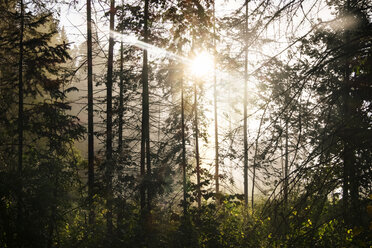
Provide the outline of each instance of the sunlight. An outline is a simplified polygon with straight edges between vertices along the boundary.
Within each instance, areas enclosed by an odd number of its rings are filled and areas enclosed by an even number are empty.
[[[128,35],[119,33],[114,31],[110,31],[110,35],[114,37],[117,40],[123,41],[125,43],[136,47],[142,49],[148,50],[149,54],[155,57],[162,58],[167,58],[181,62],[186,65],[187,65],[191,73],[195,76],[200,77],[204,77],[209,74],[213,73],[214,67],[214,60],[213,56],[208,53],[204,51],[200,52],[192,59],[187,58],[174,53],[167,50],[144,42],[139,40],[133,35]]]
[[[202,51],[204,52],[200,52],[191,62],[190,67],[191,72],[196,76],[201,77],[205,76],[208,74],[212,73],[214,69],[214,62],[213,55],[212,57],[209,53]]]
[[[188,59],[184,57],[178,55],[165,49],[141,41],[133,35],[130,35],[122,34],[118,32],[114,31],[110,31],[110,35],[113,35],[115,39],[119,41],[123,41],[125,43],[136,47],[142,49],[146,49],[150,55],[159,58],[168,58],[170,59],[179,61],[183,63],[188,63],[192,62]]]

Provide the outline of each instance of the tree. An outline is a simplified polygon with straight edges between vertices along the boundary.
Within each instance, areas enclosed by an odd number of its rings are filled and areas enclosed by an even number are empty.
[[[245,41],[244,56],[244,91],[243,114],[243,123],[244,121],[243,127],[244,159],[244,196],[245,206],[248,207],[248,152],[249,154],[248,147],[248,138],[247,134],[248,130],[247,117],[247,98],[248,70],[248,30],[249,26],[248,21],[248,1],[246,1],[245,4],[245,23],[244,30],[245,38],[244,36]]]
[[[143,59],[142,76],[141,80],[142,82],[142,117],[141,140],[141,176],[145,178],[142,186],[141,184],[141,207],[142,211],[150,211],[151,207],[151,196],[150,189],[147,185],[151,175],[151,165],[150,142],[150,137],[149,114],[149,102],[148,79],[148,53],[146,49],[144,49],[143,54]],[[143,36],[145,44],[149,42],[149,32],[148,28],[149,12],[149,0],[145,0],[144,13],[144,20],[143,18],[144,26],[144,32]],[[146,189],[147,191],[147,201],[146,198]]]
[[[1,32],[1,52],[2,59],[0,63],[1,89],[1,99],[3,111],[1,117],[1,143],[4,144],[0,152],[1,160],[1,177],[2,185],[0,190],[2,199],[1,210],[1,243],[7,246],[36,246],[41,245],[49,247],[56,241],[63,219],[63,213],[68,207],[67,195],[74,186],[76,181],[74,166],[77,159],[75,152],[71,147],[71,141],[81,137],[83,130],[74,117],[65,113],[69,106],[65,102],[66,94],[73,89],[63,87],[67,76],[60,66],[70,58],[67,52],[68,45],[65,41],[58,43],[52,42],[53,37],[58,36],[56,21],[48,11],[29,2],[22,2],[19,6],[15,0],[1,3],[1,14],[7,21],[0,26]],[[18,152],[11,147],[20,145],[14,139],[19,130],[23,129],[21,152],[22,158],[21,169],[22,173],[18,172],[19,167],[13,165],[13,161],[18,161],[14,156]],[[21,94],[16,94],[12,86],[20,79]],[[18,118],[13,119],[19,105],[23,111]],[[23,123],[20,128],[14,128],[15,120]],[[24,20],[23,25],[18,24],[20,19]],[[17,56],[21,51],[22,57]],[[16,99],[20,97],[20,104]]]
[[[87,0],[87,5],[86,3],[87,11],[87,54],[88,74],[88,78],[87,76],[88,82],[88,194],[89,216],[89,223],[91,226],[94,222],[94,199],[93,201],[94,195],[94,138],[93,115],[93,73],[92,66],[93,68],[92,55],[92,29],[91,25],[92,21],[91,14],[91,1]]]
[[[107,213],[107,226],[108,238],[110,241],[113,232],[112,213],[112,204],[113,192],[112,188],[113,166],[114,166],[112,158],[112,111],[112,102],[113,68],[113,59],[114,39],[113,39],[115,11],[115,0],[110,0],[110,30],[109,47],[107,73],[107,81],[106,85],[107,89],[107,105],[106,110],[107,114],[106,123],[106,169],[107,205],[108,212]]]
[[[19,87],[18,96],[18,102],[19,100],[18,107],[18,168],[19,178],[22,179],[23,157],[23,120],[24,116],[23,111],[24,106],[23,105],[23,48],[24,24],[24,5],[23,0],[21,0],[20,5],[20,21],[21,19],[20,28],[19,53],[19,72],[18,77],[19,82],[18,89]],[[18,225],[21,225],[22,221],[22,212],[21,208],[22,202],[22,183],[20,183],[20,188],[18,194],[18,210],[17,215],[18,221]]]
[[[217,61],[216,38],[217,40],[216,33],[216,27],[215,6],[215,2],[213,2],[213,45],[214,67],[214,73],[213,77],[214,85],[214,108],[215,130],[215,174],[216,200],[219,201],[218,199],[219,189],[219,153],[218,124],[217,102],[217,79],[216,75],[217,71]]]
[[[325,51],[326,56],[316,53],[310,56],[316,59],[314,65],[309,73],[321,82],[316,89],[317,93],[324,97],[328,94],[327,100],[323,106],[325,109],[334,108],[329,120],[333,122],[332,125],[328,124],[326,132],[334,137],[329,153],[340,158],[342,162],[342,174],[341,172],[343,210],[345,223],[350,226],[362,223],[360,217],[360,192],[362,188],[359,182],[364,181],[365,167],[364,161],[371,155],[363,149],[368,142],[365,138],[371,137],[367,127],[370,120],[367,109],[363,109],[363,102],[370,101],[369,97],[362,92],[367,91],[366,78],[369,72],[365,63],[371,56],[370,46],[364,41],[372,35],[366,31],[371,24],[367,17],[364,1],[343,1],[341,2],[333,3],[337,10],[334,20],[322,30],[316,31],[309,42],[304,42],[305,52],[310,54],[316,46],[315,42],[320,42],[321,46]],[[328,151],[324,149],[323,153]]]
[[[294,235],[287,242],[300,244],[300,237],[295,234],[295,230],[304,225],[304,217],[312,221],[308,232],[300,235],[309,237],[309,246],[314,246],[321,227],[330,226],[332,222],[336,223],[334,229],[337,237],[345,237],[344,227],[353,229],[357,226],[362,230],[352,242],[362,242],[365,237],[366,223],[361,210],[367,196],[363,193],[370,180],[365,178],[370,172],[366,168],[365,162],[371,154],[365,148],[369,134],[367,126],[370,121],[368,116],[369,106],[361,107],[370,99],[363,93],[368,91],[365,84],[369,69],[365,62],[370,58],[370,46],[365,42],[371,35],[368,28],[371,22],[366,17],[368,9],[363,1],[334,1],[329,4],[335,11],[331,19],[312,26],[308,34],[300,38],[301,44],[299,51],[288,53],[288,61],[279,62],[273,58],[271,70],[265,79],[274,83],[272,99],[276,102],[272,116],[272,125],[278,134],[272,135],[271,149],[281,148],[277,145],[284,137],[284,176],[282,180],[282,198],[278,199],[276,207],[284,206],[282,219],[275,232],[281,236],[289,234]],[[342,188],[342,198],[338,201],[336,196]],[[287,218],[294,215],[299,216],[291,220]],[[280,230],[284,224],[286,228]],[[271,150],[270,154],[276,154]],[[329,202],[332,196],[333,202]]]

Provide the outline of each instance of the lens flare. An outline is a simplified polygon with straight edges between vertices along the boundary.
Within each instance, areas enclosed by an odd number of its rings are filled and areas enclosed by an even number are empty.
[[[130,35],[122,34],[111,30],[110,35],[111,35],[117,40],[123,41],[123,42],[141,49],[146,49],[149,53],[150,55],[161,58],[167,58],[183,62],[184,63],[190,63],[190,61],[186,58],[178,55],[165,49],[149,44],[139,40],[134,35]]]

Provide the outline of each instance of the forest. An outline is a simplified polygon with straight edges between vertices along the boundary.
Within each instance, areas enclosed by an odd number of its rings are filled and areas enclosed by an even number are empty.
[[[372,247],[372,2],[368,0],[219,0],[0,0],[0,248],[160,247],[218,248],[249,247]]]

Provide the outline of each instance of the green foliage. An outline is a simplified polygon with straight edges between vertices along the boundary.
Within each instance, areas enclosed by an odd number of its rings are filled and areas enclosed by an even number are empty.
[[[260,200],[255,196],[254,210],[242,204],[242,195],[215,194],[211,190],[215,175],[203,166],[200,185],[195,184],[194,153],[194,121],[193,88],[186,82],[191,80],[180,63],[154,59],[149,72],[151,97],[151,160],[153,167],[150,173],[142,177],[138,176],[140,120],[138,112],[141,93],[139,87],[142,50],[124,45],[124,76],[117,69],[112,79],[116,84],[121,76],[125,84],[117,87],[123,89],[122,110],[119,97],[114,97],[114,141],[118,140],[119,113],[123,115],[123,145],[114,155],[115,166],[112,183],[113,201],[113,233],[107,234],[107,193],[103,175],[100,170],[106,162],[96,153],[94,192],[94,224],[88,225],[87,189],[86,180],[87,162],[81,158],[73,145],[74,141],[81,139],[85,131],[77,117],[68,114],[67,94],[77,88],[66,88],[71,71],[61,65],[70,59],[67,43],[57,31],[57,22],[41,1],[26,1],[23,63],[21,68],[24,76],[24,132],[23,169],[17,169],[18,69],[20,34],[19,24],[21,19],[19,1],[0,1],[0,134],[0,247],[191,247],[220,248],[247,247],[371,247],[371,177],[371,116],[372,111],[371,86],[372,60],[370,7],[363,1],[327,1],[334,9],[335,20],[321,23],[313,29],[309,36],[298,40],[298,56],[291,50],[286,59],[272,57],[251,79],[260,81],[260,94],[250,102],[265,112],[262,118],[263,128],[257,140],[253,161],[265,189]],[[185,56],[190,49],[211,47],[212,1],[159,1],[151,1],[149,29],[151,43],[167,48],[180,56]],[[245,35],[242,8],[232,17],[221,21],[222,33],[239,42],[246,40],[259,44],[269,42],[256,37],[267,19],[273,21],[300,1],[294,1],[271,16],[263,10],[271,5],[265,0],[250,15],[249,22],[259,21]],[[144,24],[141,1],[126,2],[116,8],[119,32],[141,36]],[[186,203],[180,204],[182,157],[181,111],[179,99],[181,82],[184,88],[185,133],[187,166]],[[208,143],[209,123],[205,98],[209,86],[200,84],[197,88],[199,105],[200,137]],[[234,135],[240,132],[238,126],[221,144],[221,152],[233,162],[240,160],[241,149],[236,147]],[[139,200],[139,187],[144,184],[151,194],[151,211],[141,211]],[[234,58],[225,58],[226,68],[239,69],[241,53]],[[278,160],[287,156],[288,175],[278,168]],[[197,191],[201,187],[202,206],[197,208]],[[227,48],[225,53],[236,52],[243,47]],[[232,101],[238,106],[239,97]],[[103,131],[97,138],[105,138]],[[187,212],[180,211],[185,204]],[[355,24],[351,29],[348,20]],[[95,113],[105,113],[97,108]],[[100,99],[98,105],[107,101]]]
[[[51,246],[57,242],[57,234],[63,230],[65,221],[68,217],[67,213],[73,202],[71,198],[79,183],[77,167],[80,159],[72,145],[73,141],[82,137],[84,130],[78,123],[76,117],[68,115],[65,111],[70,108],[65,102],[65,95],[62,88],[66,78],[60,65],[70,58],[67,52],[68,46],[64,43],[52,44],[52,39],[57,33],[55,21],[49,12],[41,11],[37,14],[27,11],[30,3],[26,3],[23,48],[23,58],[22,69],[24,76],[23,98],[25,99],[24,115],[23,164],[22,168],[16,167],[17,162],[15,145],[17,140],[18,102],[16,91],[18,84],[18,69],[15,62],[19,57],[19,22],[21,18],[19,8],[15,1],[4,1],[0,4],[2,19],[6,18],[6,22],[0,25],[0,33],[2,33],[2,40],[0,53],[3,58],[0,62],[0,76],[1,86],[0,91],[2,106],[2,115],[0,119],[0,143],[4,145],[0,151],[0,178],[1,182],[0,187],[1,210],[0,221],[0,243],[6,247],[42,247]],[[11,59],[10,63],[6,59]]]

